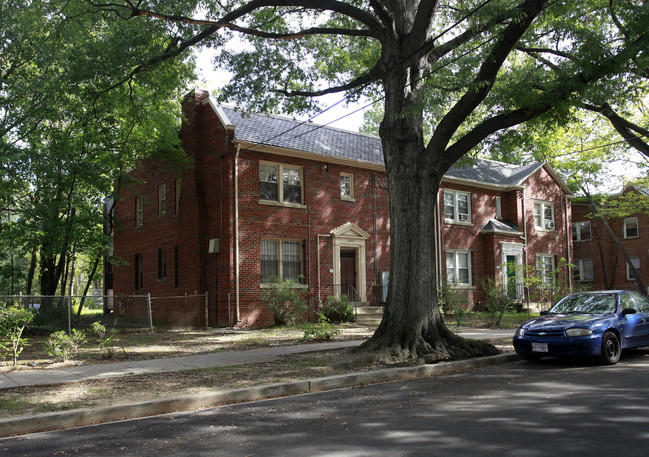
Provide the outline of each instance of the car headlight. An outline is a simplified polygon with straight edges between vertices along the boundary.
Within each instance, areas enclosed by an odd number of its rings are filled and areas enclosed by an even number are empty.
[[[517,328],[517,329],[515,333],[515,336],[523,336],[525,332],[525,330],[521,327]]]
[[[572,329],[567,329],[565,332],[566,336],[571,337],[587,336],[592,334],[594,332],[593,331],[589,329],[579,328],[570,328]]]

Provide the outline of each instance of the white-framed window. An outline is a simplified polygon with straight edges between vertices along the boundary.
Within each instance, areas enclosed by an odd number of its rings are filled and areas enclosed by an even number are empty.
[[[143,226],[143,218],[144,202],[142,197],[140,196],[136,196],[135,199],[135,228],[139,228]]]
[[[269,283],[276,279],[288,279],[300,281],[300,277],[303,273],[303,257],[302,242],[295,240],[269,239],[262,239],[260,243],[261,279],[261,283]]]
[[[549,254],[536,254],[536,269],[538,277],[541,279],[541,285],[546,286],[554,286],[554,271],[555,267],[554,262],[554,256]]]
[[[180,201],[182,186],[182,178],[176,178],[175,181],[175,194],[174,199],[175,197],[174,208],[174,214],[177,216],[179,213],[180,205]]]
[[[580,282],[590,282],[594,281],[594,269],[593,260],[589,259],[585,259],[581,260],[575,260],[574,263],[575,266],[574,271],[574,280]]]
[[[538,201],[534,203],[534,224],[536,229],[541,230],[555,230],[555,222],[554,207],[553,203]]]
[[[158,188],[158,216],[162,216],[166,215],[166,184],[161,184]]]
[[[451,222],[460,222],[471,223],[471,194],[467,192],[444,190],[444,216],[446,221]]]
[[[342,200],[354,201],[354,178],[353,174],[349,173],[340,173],[340,195]]]
[[[638,221],[638,217],[628,217],[624,219],[624,238],[636,238],[639,236]]]
[[[631,257],[630,260],[633,266],[638,274],[641,275],[641,269],[640,258],[636,257]],[[628,262],[626,265],[626,277],[627,281],[633,281],[636,279],[631,268],[630,268]]]
[[[584,221],[582,222],[576,222],[572,224],[572,241],[586,241],[592,239],[591,221]]]
[[[446,251],[446,263],[447,283],[451,285],[462,286],[468,286],[472,285],[471,255],[471,251],[451,250]]]
[[[500,196],[496,196],[495,199],[496,215],[496,219],[500,220],[501,218],[502,220],[502,205],[501,198]]]
[[[260,162],[259,167],[260,193],[260,198],[262,201],[277,202],[287,204],[294,204],[301,205],[303,202],[303,172],[301,167],[287,165],[275,163]]]

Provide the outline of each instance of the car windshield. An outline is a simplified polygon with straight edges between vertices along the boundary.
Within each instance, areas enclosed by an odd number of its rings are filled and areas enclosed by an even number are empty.
[[[561,300],[550,309],[550,313],[587,313],[602,314],[615,312],[616,306],[616,296],[613,294],[577,294],[570,295]]]

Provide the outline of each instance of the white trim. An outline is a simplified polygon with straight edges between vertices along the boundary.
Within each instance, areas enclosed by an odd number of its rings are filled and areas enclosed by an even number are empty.
[[[367,287],[366,270],[366,240],[371,237],[368,233],[353,223],[348,222],[334,229],[330,232],[333,242],[333,272],[334,276],[333,280],[334,284],[341,284],[340,253],[341,249],[354,250],[356,253],[356,259],[357,281],[356,288],[359,295],[358,300],[362,302],[367,301],[366,291]]]

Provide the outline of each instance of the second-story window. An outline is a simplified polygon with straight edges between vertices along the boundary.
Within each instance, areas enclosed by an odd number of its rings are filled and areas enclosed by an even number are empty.
[[[135,199],[135,227],[138,228],[142,227],[143,223],[143,205],[144,207],[143,198],[140,196],[136,196]]]
[[[162,216],[166,215],[166,186],[167,185],[163,184],[158,187],[158,216]]]
[[[635,238],[639,236],[638,221],[637,217],[629,217],[624,219],[624,238]]]
[[[470,194],[466,192],[452,191],[444,190],[444,217],[447,222],[471,222],[471,215]]]
[[[260,192],[260,199],[263,200],[291,204],[302,204],[303,199],[302,176],[302,168],[287,165],[267,163],[261,162],[259,166]]]
[[[354,201],[354,187],[353,174],[347,173],[340,173],[340,195],[342,200],[347,200]]]
[[[534,224],[536,229],[543,230],[554,230],[555,228],[554,205],[549,202],[534,202]]]
[[[591,229],[591,225],[590,221],[586,221],[582,222],[577,222],[572,224],[572,237],[573,241],[586,241],[592,239]]]

